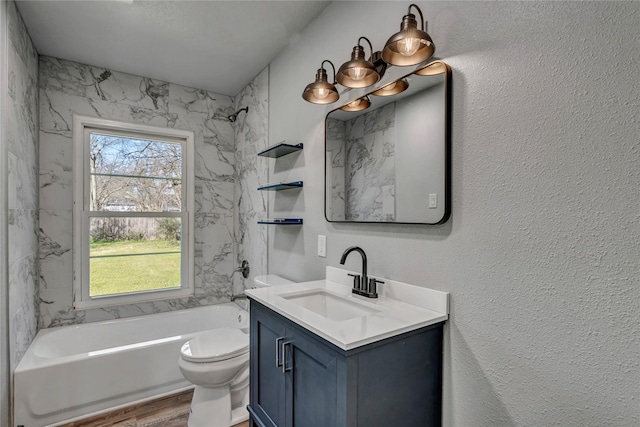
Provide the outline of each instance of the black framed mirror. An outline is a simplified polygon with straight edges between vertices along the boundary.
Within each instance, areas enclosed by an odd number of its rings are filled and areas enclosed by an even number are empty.
[[[450,215],[451,196],[450,181],[450,124],[451,68],[439,59],[362,97],[328,113],[325,120],[325,216],[328,222],[394,223],[435,225],[445,223]],[[379,96],[380,91],[385,88],[392,96]],[[348,111],[369,104],[368,108],[360,111]],[[405,84],[409,85],[404,91],[397,93]]]

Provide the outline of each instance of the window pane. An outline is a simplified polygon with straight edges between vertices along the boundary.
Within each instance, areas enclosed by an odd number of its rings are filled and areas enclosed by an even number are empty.
[[[179,218],[140,218],[136,217],[114,218],[90,218],[90,234],[91,238],[89,264],[90,295],[91,297],[180,287],[181,258],[181,222]]]
[[[92,175],[90,183],[91,189],[91,211],[147,212],[181,212],[181,180],[112,176]]]
[[[90,186],[89,187],[91,211],[111,210],[128,211],[175,211],[181,208],[182,145],[175,143],[136,139],[91,133],[89,148]]]

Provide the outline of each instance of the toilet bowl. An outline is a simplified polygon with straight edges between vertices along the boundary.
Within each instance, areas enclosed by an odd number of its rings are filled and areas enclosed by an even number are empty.
[[[198,336],[189,341],[182,346],[179,361],[179,368],[185,378],[195,385],[188,423],[188,427],[228,427],[249,419],[245,407],[248,400],[249,366],[249,336],[238,329],[228,328],[222,328],[209,331]]]
[[[247,417],[242,418],[243,414],[247,414],[246,408],[249,403],[249,364],[235,379],[234,379],[230,385],[231,397],[231,407],[237,409],[232,409],[232,413],[234,411],[240,412],[235,416],[232,415],[232,419],[239,419],[239,422],[244,421]]]
[[[179,368],[185,378],[195,386],[188,423],[188,427],[229,427],[248,420],[247,406],[249,402],[249,336],[238,329],[222,328],[205,332],[182,345],[179,361]],[[276,275],[255,276],[254,283],[255,287],[278,286],[293,282]]]

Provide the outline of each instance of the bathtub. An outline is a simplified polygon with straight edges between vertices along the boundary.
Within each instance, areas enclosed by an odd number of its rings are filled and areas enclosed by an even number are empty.
[[[239,328],[248,333],[248,313],[234,303],[217,305],[115,320],[46,329],[39,331],[14,373],[14,425],[29,427],[54,426],[125,406],[193,388],[179,371],[178,360],[182,344],[202,331],[223,327]]]

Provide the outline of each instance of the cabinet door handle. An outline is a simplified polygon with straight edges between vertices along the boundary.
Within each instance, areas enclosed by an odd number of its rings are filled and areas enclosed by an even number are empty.
[[[283,343],[282,348],[283,359],[282,362],[282,372],[285,373],[292,370],[292,366],[288,367],[286,366],[287,354],[287,348],[294,341],[287,341]]]
[[[276,363],[276,367],[278,368],[282,366],[282,363],[280,355],[281,354],[280,349],[280,342],[284,340],[285,337],[280,337],[275,340],[276,348],[276,353],[275,357]]]

